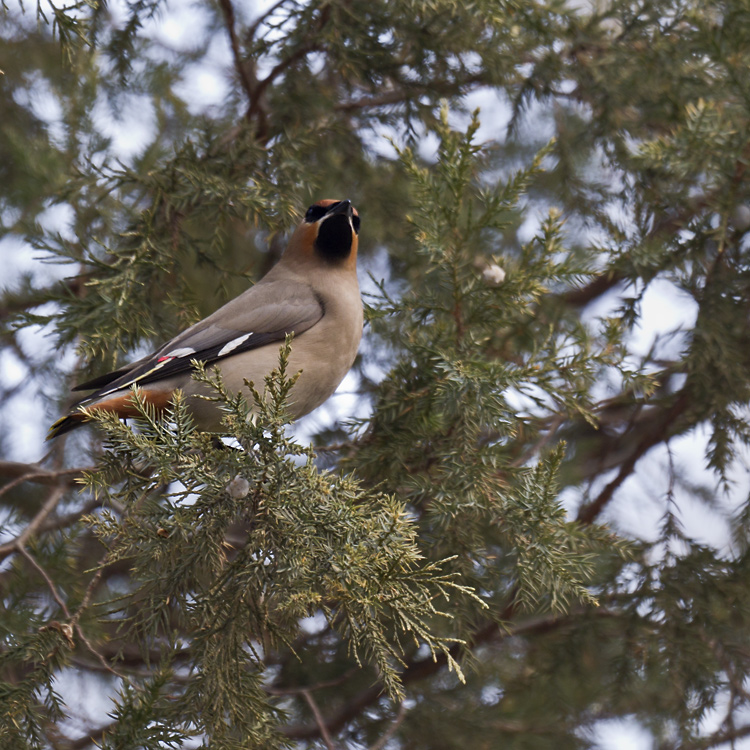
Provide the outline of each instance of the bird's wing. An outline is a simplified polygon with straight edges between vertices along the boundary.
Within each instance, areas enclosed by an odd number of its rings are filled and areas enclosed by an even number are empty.
[[[210,365],[232,355],[284,339],[289,334],[299,335],[310,328],[322,318],[325,312],[323,302],[309,285],[288,280],[275,280],[258,284],[170,341],[152,355],[140,360],[127,369],[122,369],[77,386],[76,390],[100,388],[86,399],[97,398],[132,385],[142,385],[191,371],[193,359]]]

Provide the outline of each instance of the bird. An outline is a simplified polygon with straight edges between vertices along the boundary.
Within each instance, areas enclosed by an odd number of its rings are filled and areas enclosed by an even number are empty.
[[[292,235],[280,260],[258,283],[160,347],[157,351],[127,366],[76,386],[73,391],[94,390],[51,426],[48,440],[71,431],[91,419],[80,410],[113,412],[123,419],[139,416],[133,396],[133,388],[138,388],[143,400],[162,413],[178,389],[182,391],[197,427],[207,432],[222,433],[222,412],[215,402],[202,397],[212,394],[208,386],[191,378],[197,360],[209,369],[218,368],[229,392],[241,392],[247,380],[262,392],[264,378],[278,366],[280,342],[293,333],[288,370],[299,374],[287,401],[287,416],[293,421],[317,408],[331,396],[353,364],[359,347],[363,326],[363,310],[356,270],[360,217],[350,200],[323,199],[311,205]]]

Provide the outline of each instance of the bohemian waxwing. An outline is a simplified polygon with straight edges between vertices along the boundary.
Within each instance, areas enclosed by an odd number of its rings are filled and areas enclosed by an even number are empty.
[[[87,420],[76,407],[112,411],[123,419],[138,415],[132,400],[131,387],[138,386],[144,399],[159,410],[166,408],[175,389],[182,389],[197,425],[206,431],[221,432],[221,413],[215,403],[195,396],[210,394],[206,386],[191,379],[193,359],[220,369],[224,383],[230,391],[240,392],[246,379],[262,390],[265,376],[278,366],[279,346],[288,334],[294,333],[288,372],[302,372],[291,392],[288,404],[289,416],[295,420],[319,406],[332,394],[353,364],[363,329],[363,311],[356,272],[356,263],[360,217],[349,201],[323,200],[312,205],[293,234],[281,259],[261,281],[145,358],[123,368],[77,386],[74,390],[97,389],[50,428],[49,438],[68,432]]]

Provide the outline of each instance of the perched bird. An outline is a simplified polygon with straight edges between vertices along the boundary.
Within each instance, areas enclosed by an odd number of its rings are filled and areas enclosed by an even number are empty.
[[[302,372],[291,392],[288,405],[290,418],[297,419],[321,405],[334,391],[353,364],[362,335],[363,311],[356,272],[356,263],[360,218],[350,201],[323,200],[310,206],[279,261],[258,283],[161,347],[158,351],[130,365],[77,386],[74,390],[97,389],[51,426],[48,439],[68,432],[87,420],[78,407],[114,412],[121,418],[137,416],[130,388],[137,386],[146,402],[163,411],[177,388],[183,392],[197,425],[206,431],[221,432],[221,412],[215,403],[196,396],[210,394],[206,386],[191,379],[193,359],[220,369],[224,383],[231,391],[240,392],[246,379],[262,390],[265,376],[278,366],[279,346],[288,334],[294,333],[288,371]]]

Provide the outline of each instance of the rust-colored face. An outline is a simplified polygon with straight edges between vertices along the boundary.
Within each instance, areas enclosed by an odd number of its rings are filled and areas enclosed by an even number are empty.
[[[290,242],[287,252],[309,257],[315,256],[334,265],[355,268],[358,243],[358,233],[360,222],[358,213],[349,200],[324,199],[310,206],[306,213],[303,221],[296,230]]]

